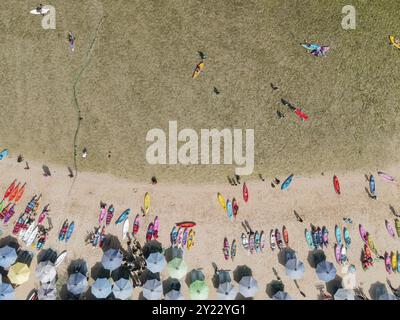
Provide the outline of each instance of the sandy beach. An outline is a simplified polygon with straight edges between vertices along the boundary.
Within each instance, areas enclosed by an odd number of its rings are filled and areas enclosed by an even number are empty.
[[[71,190],[72,179],[68,177],[65,167],[50,166],[52,177],[43,176],[41,164],[31,162],[31,170],[24,170],[22,164],[18,164],[15,158],[7,158],[0,163],[0,190],[5,190],[10,182],[16,178],[27,183],[27,189],[15,216],[23,209],[33,194],[43,194],[42,204],[50,203],[51,210],[50,215],[54,227],[45,246],[59,251],[68,250],[68,257],[58,271],[59,281],[65,281],[66,270],[70,261],[80,258],[86,260],[90,268],[101,259],[102,250],[83,243],[86,234],[98,225],[99,201],[115,205],[117,215],[128,207],[132,209],[131,220],[141,209],[145,192],[149,192],[152,200],[149,217],[143,218],[138,238],[141,243],[145,243],[145,229],[157,214],[161,221],[159,239],[165,249],[170,246],[170,232],[176,221],[193,220],[197,223],[196,230],[195,246],[183,256],[190,270],[201,267],[210,288],[210,299],[215,298],[215,289],[212,282],[213,262],[221,269],[233,270],[240,265],[246,265],[251,268],[260,288],[254,299],[269,299],[266,290],[267,284],[276,279],[271,268],[275,268],[285,285],[285,289],[294,299],[317,299],[319,293],[315,286],[324,283],[319,280],[307,261],[309,252],[304,235],[304,229],[310,225],[326,225],[330,233],[330,245],[325,252],[328,260],[334,263],[340,277],[342,268],[335,262],[333,246],[333,231],[336,224],[344,227],[343,217],[350,217],[354,223],[348,226],[352,240],[348,255],[350,262],[356,266],[358,284],[368,296],[372,284],[378,282],[386,283],[387,277],[395,287],[400,285],[398,274],[387,275],[383,262],[377,262],[367,271],[362,271],[360,259],[362,244],[357,225],[362,222],[374,238],[379,252],[400,250],[399,239],[392,239],[385,229],[384,220],[394,218],[388,205],[398,206],[398,183],[390,183],[377,178],[377,200],[370,199],[364,189],[367,185],[364,175],[368,172],[334,173],[341,178],[342,195],[335,194],[332,184],[332,172],[313,176],[296,176],[289,190],[272,189],[269,181],[246,181],[249,188],[249,202],[244,204],[241,186],[198,184],[200,185],[163,184],[151,185],[93,173],[82,172]],[[240,236],[244,230],[241,224],[247,219],[252,229],[269,233],[270,229],[286,226],[289,232],[289,244],[306,266],[305,277],[297,282],[307,297],[302,296],[293,281],[286,276],[284,266],[278,262],[277,250],[272,252],[268,244],[262,253],[250,255],[239,244],[237,256],[233,262],[224,260],[222,250],[224,236],[230,241],[236,239],[240,244]],[[230,222],[217,200],[217,191],[227,198],[237,197],[239,206],[239,213],[235,222]],[[56,237],[65,218],[75,221],[76,230],[68,244],[60,243]],[[16,298],[25,299],[30,291],[39,285],[32,272],[30,281],[17,288]],[[122,226],[111,224],[107,231],[120,239],[123,246],[127,246],[122,239]],[[395,176],[400,176],[400,167],[384,168]],[[298,222],[293,214],[294,209],[305,219],[303,223]],[[12,223],[7,227],[0,225],[5,235],[11,233]],[[188,298],[188,287],[182,280],[182,293]],[[138,298],[142,288],[135,288],[133,299]],[[166,270],[161,275],[161,280],[165,280],[169,275]],[[37,261],[34,257],[31,267],[33,272]]]

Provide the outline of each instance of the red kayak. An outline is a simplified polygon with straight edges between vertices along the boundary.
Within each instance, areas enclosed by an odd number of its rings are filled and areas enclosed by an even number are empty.
[[[188,222],[184,222],[176,223],[176,226],[183,228],[191,228],[196,226],[196,223],[195,222],[191,222],[187,221]]]
[[[10,202],[14,200],[14,199],[17,195],[19,193],[19,189],[20,183],[17,184],[17,185],[12,191],[9,196],[9,200]]]
[[[243,186],[243,198],[245,202],[248,202],[248,197],[249,197],[248,193],[248,189],[246,183],[244,183]]]
[[[295,114],[303,121],[307,121],[309,117],[308,116],[308,115],[302,112],[301,109],[297,108],[296,107]]]
[[[333,178],[334,189],[337,194],[339,195],[341,194],[340,190],[340,186],[339,181],[336,175],[334,175]]]
[[[10,185],[6,191],[4,197],[3,197],[4,199],[8,198],[14,189],[15,188],[16,180],[16,178]]]
[[[26,185],[26,183],[24,183],[24,184],[20,189],[16,195],[14,201],[16,203],[21,199],[24,193]]]

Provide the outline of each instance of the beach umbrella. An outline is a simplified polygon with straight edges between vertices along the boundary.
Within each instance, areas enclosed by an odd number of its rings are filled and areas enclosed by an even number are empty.
[[[93,284],[91,288],[92,295],[99,299],[104,299],[108,297],[111,294],[112,290],[112,284],[110,280],[106,278],[97,278],[95,282]]]
[[[378,300],[397,300],[399,299],[395,296],[387,292],[383,294],[378,297]]]
[[[115,249],[108,249],[103,255],[101,262],[104,268],[108,270],[112,271],[118,268],[122,263],[123,256],[122,255],[120,251]]]
[[[277,292],[273,295],[272,300],[292,300],[292,299],[289,294],[283,291],[279,291]]]
[[[183,253],[184,253],[182,249],[183,248],[173,247],[171,249],[171,257],[174,258],[176,257],[183,258]]]
[[[79,273],[74,273],[69,276],[67,284],[67,288],[69,292],[75,295],[79,295],[85,292],[88,286],[88,284],[87,277],[81,273],[77,272]]]
[[[121,300],[125,300],[129,299],[132,295],[133,291],[133,285],[132,280],[123,278],[121,278],[115,282],[113,287],[113,291],[114,297]]]
[[[165,268],[166,264],[166,260],[163,254],[162,254],[158,252],[154,252],[156,253],[151,253],[146,260],[147,269],[154,273],[156,273],[160,272]]]
[[[202,271],[198,269],[193,269],[190,273],[189,277],[190,279],[190,283],[191,283],[198,280],[203,281],[205,280],[205,277]]]
[[[223,282],[222,284],[221,282],[217,290],[217,299],[220,300],[235,300],[236,296],[237,296],[238,292],[237,288],[234,287],[231,282]]]
[[[45,262],[40,262],[37,266],[35,270],[35,274],[39,281],[43,283],[49,282],[55,279],[55,278],[57,274],[56,269],[53,262],[48,261],[43,261]]]
[[[182,294],[180,290],[170,290],[165,296],[165,300],[184,300],[184,296]]]
[[[168,269],[169,275],[173,278],[180,279],[185,276],[185,275],[187,272],[187,266],[183,259],[178,257],[176,257],[169,262],[167,266],[167,271]]]
[[[17,263],[11,266],[9,270],[7,275],[11,283],[15,284],[16,285],[20,285],[28,281],[29,280],[30,272],[28,265],[20,262],[17,262]]]
[[[45,283],[43,283],[40,287],[37,292],[38,298],[40,300],[56,300],[57,296],[57,294],[56,285],[54,281],[53,282]]]
[[[247,298],[249,297],[253,297],[257,292],[259,288],[258,289],[258,284],[256,280],[251,276],[245,276],[243,277],[242,277],[239,283],[239,291],[241,294],[242,295]]]
[[[321,281],[328,282],[332,280],[336,277],[336,269],[332,262],[322,261],[317,265],[316,272],[318,277]]]
[[[193,300],[206,300],[208,297],[209,293],[209,289],[205,282],[201,280],[197,280],[190,284],[189,290],[190,298]]]
[[[233,281],[231,279],[231,277],[228,271],[221,270],[217,272],[218,276],[218,283],[220,284],[229,282]]]
[[[0,267],[4,267],[2,268],[7,269],[16,261],[17,257],[16,249],[7,245],[1,248],[0,249]]]
[[[291,259],[289,260],[288,260],[285,266],[285,270],[288,277],[294,280],[300,279],[303,277],[305,270],[304,263],[297,259]]]
[[[159,300],[161,299],[162,291],[162,284],[159,280],[155,279],[148,279],[143,286],[143,296],[148,300]]]
[[[354,300],[355,296],[355,294],[353,290],[341,288],[337,290],[334,296],[334,300]]]
[[[1,283],[0,286],[0,300],[14,300],[15,291],[11,284],[5,283]]]

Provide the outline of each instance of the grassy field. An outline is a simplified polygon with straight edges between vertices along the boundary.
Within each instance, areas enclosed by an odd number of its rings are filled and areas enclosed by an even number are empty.
[[[388,45],[388,34],[400,34],[400,2],[395,0],[373,1],[351,1],[357,11],[357,30],[341,29],[342,8],[348,1],[320,0],[285,1],[271,0],[258,1],[130,0],[108,1],[54,0],[49,2],[57,9],[57,30],[43,30],[38,16],[29,15],[29,11],[38,4],[34,1],[18,1],[2,0],[0,4],[0,40],[3,45],[0,54],[0,97],[2,113],[0,119],[0,147],[7,147],[14,156],[22,152],[25,158],[74,166],[74,140],[78,149],[77,170],[94,170],[147,181],[153,173],[162,181],[225,181],[226,174],[233,174],[233,166],[151,166],[146,163],[146,132],[153,128],[166,129],[170,120],[177,120],[179,128],[238,128],[255,130],[255,168],[253,179],[259,173],[269,176],[292,173],[305,175],[313,172],[349,170],[359,168],[374,170],[399,161],[398,95],[400,88],[398,77],[400,53]],[[298,45],[305,40],[316,41],[332,47],[326,58],[315,58]],[[303,124],[280,103],[281,97],[302,108],[311,118]],[[205,74],[195,80],[191,78],[193,68],[199,61],[198,50],[208,53]],[[75,53],[70,53],[66,39],[68,31],[73,31],[77,37]],[[89,157],[83,160],[79,155],[84,146],[89,149]],[[276,110],[283,111],[287,117],[278,120]],[[77,133],[79,109],[83,118]],[[270,82],[279,86],[280,91],[272,91]],[[221,91],[220,95],[213,94],[214,85]]]

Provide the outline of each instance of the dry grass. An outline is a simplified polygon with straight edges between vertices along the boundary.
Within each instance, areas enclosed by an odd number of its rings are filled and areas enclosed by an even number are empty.
[[[147,130],[157,127],[166,129],[169,120],[177,120],[180,128],[254,128],[256,139],[255,172],[270,175],[293,172],[299,174],[329,170],[347,170],[360,167],[374,169],[398,161],[397,144],[399,140],[398,127],[398,64],[400,53],[387,44],[388,34],[400,34],[398,15],[400,3],[394,0],[381,2],[353,1],[357,11],[357,30],[348,32],[341,28],[341,8],[348,2],[323,0],[281,1],[209,1],[180,0],[168,1],[77,1],[50,1],[57,8],[57,30],[45,31],[40,27],[40,18],[27,14],[36,4],[4,0],[0,2],[1,52],[0,98],[2,111],[0,122],[1,146],[8,147],[14,156],[21,152],[27,157],[73,166],[73,139],[77,124],[77,115],[73,97],[73,83],[85,63],[86,55],[104,8],[105,19],[100,28],[91,59],[77,86],[77,96],[83,119],[78,138],[78,150],[88,147],[89,157],[84,161],[78,157],[78,170],[93,170],[146,180],[155,173],[161,181],[221,181],[234,170],[228,166],[178,166],[156,167],[147,165],[145,159]],[[326,58],[319,59],[307,54],[298,44],[304,40],[319,41],[332,47]],[[304,108],[311,120],[303,124],[279,102],[282,97]],[[205,75],[191,80],[192,69],[199,60],[198,49],[208,54]],[[71,29],[76,35],[76,53],[69,52],[66,36]],[[279,109],[287,114],[283,120],[278,120],[275,112]],[[280,90],[274,93],[269,86],[271,82],[279,86]],[[212,94],[214,85],[222,92],[218,97]]]

